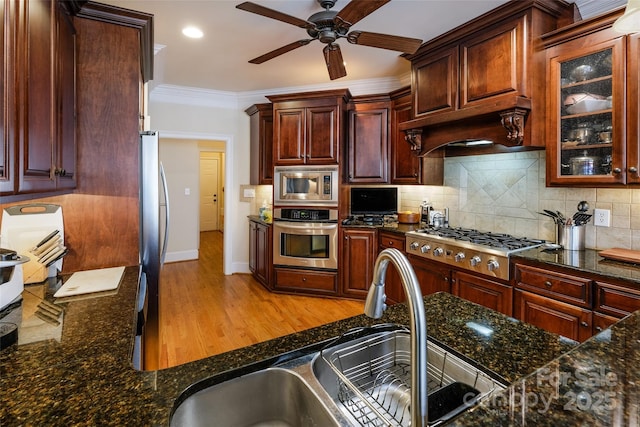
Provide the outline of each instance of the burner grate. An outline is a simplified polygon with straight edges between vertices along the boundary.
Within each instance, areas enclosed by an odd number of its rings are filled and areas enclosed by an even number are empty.
[[[521,238],[502,233],[484,232],[475,229],[463,228],[424,228],[418,232],[428,235],[468,242],[493,248],[512,250],[516,250],[539,245],[545,242],[542,240],[530,239],[525,237]]]

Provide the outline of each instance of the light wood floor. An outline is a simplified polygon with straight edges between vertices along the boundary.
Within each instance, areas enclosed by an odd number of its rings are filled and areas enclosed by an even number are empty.
[[[222,232],[201,232],[200,260],[166,264],[161,275],[159,359],[157,368],[152,361],[146,360],[146,369],[160,369],[181,364],[349,317],[363,313],[363,302],[356,301],[286,295],[270,293],[249,274],[235,274],[228,276],[223,275],[222,244]],[[148,341],[145,345],[154,345]]]

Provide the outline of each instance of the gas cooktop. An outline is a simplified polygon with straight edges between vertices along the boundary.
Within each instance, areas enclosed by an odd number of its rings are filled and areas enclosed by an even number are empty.
[[[536,247],[543,244],[545,240],[540,240],[523,237],[515,237],[507,234],[479,231],[475,229],[463,228],[428,227],[406,233],[406,252],[418,257],[448,264],[461,269],[509,281],[509,255],[515,252]]]

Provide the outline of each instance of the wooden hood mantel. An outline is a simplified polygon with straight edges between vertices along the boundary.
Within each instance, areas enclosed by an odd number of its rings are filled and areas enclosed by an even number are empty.
[[[531,100],[521,96],[514,96],[488,105],[485,103],[476,107],[467,108],[444,113],[435,114],[404,122],[399,125],[400,130],[404,131],[406,140],[411,146],[412,152],[418,156],[424,156],[437,148],[458,142],[481,140],[489,140],[496,144],[507,146],[520,146],[524,142],[526,118],[531,109]]]

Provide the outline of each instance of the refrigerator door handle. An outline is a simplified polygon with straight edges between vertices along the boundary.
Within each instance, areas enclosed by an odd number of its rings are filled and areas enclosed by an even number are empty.
[[[165,227],[163,240],[163,244],[161,254],[161,265],[163,265],[165,261],[168,241],[169,230],[170,208],[168,189],[164,168],[162,162],[160,162],[160,175],[162,183],[164,195],[165,207]]]

